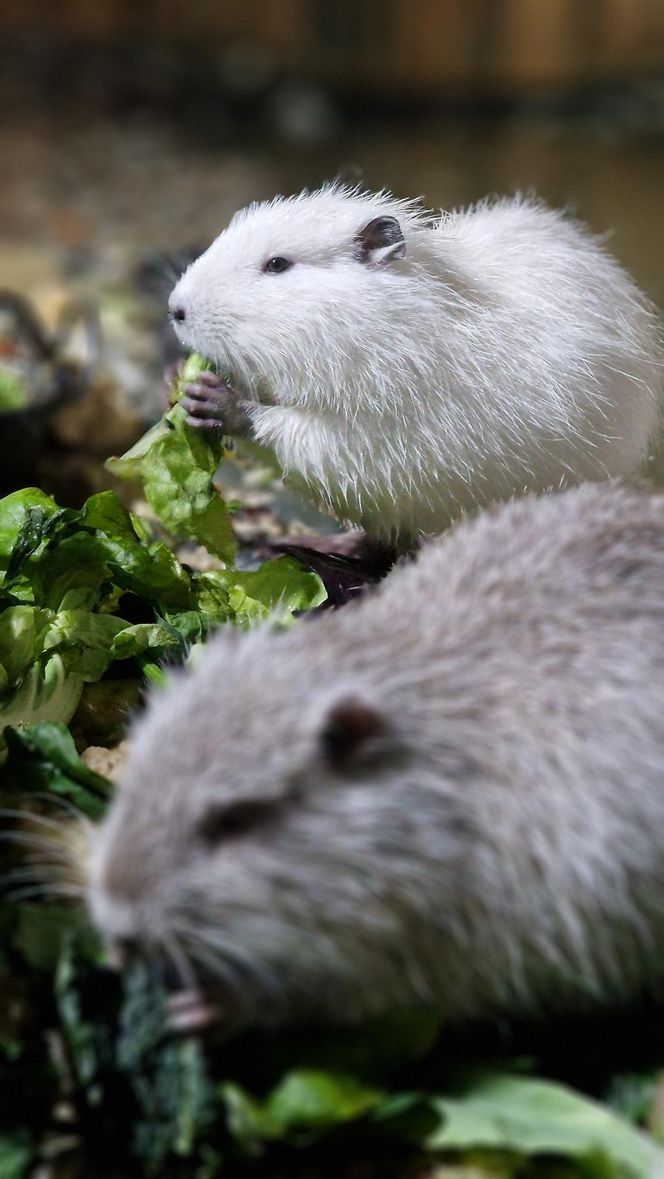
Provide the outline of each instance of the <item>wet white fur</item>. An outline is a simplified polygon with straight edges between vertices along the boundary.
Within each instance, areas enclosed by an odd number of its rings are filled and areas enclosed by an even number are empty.
[[[577,223],[535,201],[518,197],[480,204],[429,222],[417,203],[333,186],[245,208],[179,280],[170,302],[186,309],[186,323],[174,325],[183,343],[216,361],[256,403],[252,411],[254,437],[274,448],[285,472],[341,517],[406,543],[421,533],[437,533],[463,509],[514,493],[635,472],[645,457],[656,426],[663,378],[659,330],[651,305],[600,242]],[[405,258],[382,263],[358,261],[353,238],[373,217],[395,216],[405,236]],[[283,274],[262,273],[265,261],[283,255],[296,263]]]
[[[553,496],[518,500],[457,527],[391,574],[376,594],[320,619],[299,622],[288,634],[220,635],[209,643],[194,674],[177,673],[166,693],[153,693],[147,713],[134,727],[124,781],[91,855],[90,910],[106,939],[131,938],[147,951],[187,956],[218,979],[224,1014],[258,1022],[308,1018],[357,1018],[401,1003],[432,1002],[451,1019],[615,1001],[664,984],[664,497],[588,485]],[[325,760],[321,739],[331,708],[350,697],[377,711],[384,727],[371,756],[336,769]],[[214,807],[224,815],[239,800],[271,800],[274,810],[239,833],[205,843],[198,826]]]

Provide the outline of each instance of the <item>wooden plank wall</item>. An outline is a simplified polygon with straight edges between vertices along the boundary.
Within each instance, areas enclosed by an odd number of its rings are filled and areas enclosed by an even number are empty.
[[[199,46],[202,54],[233,42],[266,48],[279,66],[338,83],[398,94],[514,93],[572,86],[599,80],[619,80],[664,70],[664,0],[3,0],[0,23],[4,35],[114,44],[129,40]]]

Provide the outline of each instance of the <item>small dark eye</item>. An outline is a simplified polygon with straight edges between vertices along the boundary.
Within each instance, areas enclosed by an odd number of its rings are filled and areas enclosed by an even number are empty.
[[[321,750],[325,759],[334,769],[341,769],[353,763],[356,759],[377,753],[376,740],[384,736],[385,728],[383,719],[373,707],[354,697],[349,697],[338,702],[331,710],[320,734]]]
[[[263,273],[277,274],[282,273],[293,266],[293,262],[286,258],[282,257],[273,257],[266,262],[263,268]]]
[[[204,843],[213,846],[227,839],[243,835],[266,822],[275,812],[275,803],[258,800],[240,800],[229,804],[212,806],[202,819],[198,825],[198,835]]]

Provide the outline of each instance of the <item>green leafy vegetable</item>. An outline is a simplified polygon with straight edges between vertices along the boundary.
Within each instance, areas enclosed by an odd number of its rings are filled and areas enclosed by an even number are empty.
[[[185,363],[177,387],[175,404],[151,430],[122,457],[108,459],[106,466],[117,477],[142,480],[146,499],[165,528],[174,535],[203,545],[212,553],[227,561],[233,561],[235,546],[228,510],[212,481],[224,453],[221,439],[206,439],[201,433],[187,426],[184,412],[178,402],[185,385],[211,366],[195,353]]]
[[[620,1073],[612,1077],[604,1097],[607,1104],[632,1121],[643,1123],[650,1119],[658,1087],[662,1082],[663,1075],[662,1070],[653,1069],[646,1072],[636,1073]],[[656,1140],[664,1142],[664,1134],[660,1130]]]
[[[580,1161],[586,1168],[586,1174],[601,1179],[655,1179],[655,1175],[664,1175],[664,1154],[642,1134],[609,1110],[561,1085],[534,1078],[494,1073],[470,1076],[456,1094],[433,1099],[441,1117],[441,1125],[428,1137],[426,1145],[435,1152],[444,1149],[498,1148],[527,1156],[550,1155]]]
[[[255,1129],[258,1134],[269,1137],[285,1136],[289,1131],[328,1129],[363,1116],[379,1104],[384,1095],[380,1090],[372,1089],[350,1077],[327,1071],[302,1070],[287,1073],[270,1094],[261,1107],[245,1097],[246,1110],[252,1107],[254,1116],[258,1118]],[[240,1090],[228,1083],[224,1088],[226,1099],[231,1099],[231,1108],[239,1109]]]
[[[288,615],[320,603],[325,597],[320,580],[287,557],[270,561],[253,573],[228,568],[203,574],[187,570],[164,543],[150,540],[143,524],[122,506],[113,491],[92,496],[80,511],[62,509],[36,489],[27,489],[0,500],[0,726],[46,721],[70,722],[77,708],[86,684],[98,682],[113,665],[123,664],[134,678],[165,661],[182,662],[192,644],[203,640],[210,630],[226,621],[245,626],[263,617],[277,605]]]
[[[194,1153],[199,1137],[218,1116],[218,1103],[215,1090],[208,1076],[203,1051],[198,1040],[165,1037],[165,989],[158,970],[150,971],[138,964],[126,976],[124,982],[124,1002],[120,1013],[119,1030],[115,1051],[118,1066],[127,1076],[140,1112],[136,1121],[134,1144],[136,1153],[156,1173],[169,1153],[188,1157]]]
[[[112,788],[108,780],[87,767],[78,756],[73,739],[64,724],[33,724],[7,731],[8,758],[0,773],[0,784],[8,792],[27,795],[44,792],[67,799],[82,813],[92,819],[99,819],[103,814],[112,793]]]
[[[35,1155],[34,1146],[30,1142],[28,1135],[19,1132],[7,1134],[0,1133],[0,1174],[3,1179],[23,1179],[27,1176]]]
[[[0,412],[6,412],[25,408],[28,403],[28,392],[24,382],[18,373],[5,365],[0,365]]]

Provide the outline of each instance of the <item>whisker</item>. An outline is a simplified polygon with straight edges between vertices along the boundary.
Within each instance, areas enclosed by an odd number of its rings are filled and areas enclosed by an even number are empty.
[[[172,965],[179,982],[184,990],[195,990],[199,987],[196,975],[191,961],[174,934],[169,937],[160,940],[165,953]]]
[[[11,890],[4,894],[2,899],[6,902],[15,903],[20,900],[24,900],[37,897],[44,899],[66,898],[70,899],[74,898],[80,900],[82,896],[81,890],[72,885],[54,884],[44,882],[26,888]]]
[[[60,870],[58,865],[44,863],[40,863],[30,867],[23,867],[12,869],[5,873],[0,874],[0,890],[6,883],[20,879],[33,879],[37,880],[51,873],[58,875]]]
[[[91,822],[85,812],[70,799],[58,794],[53,793],[46,791],[37,791],[30,794],[31,799],[39,799],[49,803],[53,803],[66,811],[74,817],[85,822]],[[0,809],[0,816],[2,811]]]
[[[84,901],[86,896],[86,890],[80,886],[73,882],[57,882],[48,884],[49,895],[68,897],[80,901]]]
[[[16,889],[4,893],[2,898],[3,902],[10,904],[14,904],[20,901],[38,898],[45,899],[45,887],[43,884],[21,889]]]
[[[72,838],[82,830],[80,822],[69,822],[43,826],[29,831],[18,829],[0,832],[0,845],[15,847],[18,854],[18,863],[8,865],[6,873],[0,873],[0,886],[6,899],[14,899],[5,892],[6,884],[14,880],[27,879],[39,882],[44,890],[51,893],[61,889],[74,890],[80,898],[84,895],[83,874]]]
[[[189,951],[192,961],[199,964],[203,971],[212,979],[221,979],[225,985],[232,989],[238,987],[238,979],[233,969],[225,968],[225,962],[205,945],[198,944],[192,946]]]
[[[185,951],[192,960],[198,960],[202,962],[205,957],[205,964],[207,969],[212,969],[216,972],[219,966],[218,958],[206,944],[206,940],[188,926],[180,926],[178,930],[180,943],[185,946]]]
[[[57,821],[33,811],[27,809],[13,808],[0,808],[0,819],[5,818],[10,818],[40,824],[53,830],[61,831],[63,827],[62,821]]]
[[[24,847],[54,852],[59,851],[64,854],[64,845],[56,840],[47,838],[36,834],[30,834],[26,832],[16,831],[10,832],[0,832],[0,842],[11,843]]]
[[[189,945],[189,954],[194,961],[199,961],[208,969],[212,976],[230,983],[238,992],[242,992],[247,979],[255,980],[261,991],[279,992],[281,982],[276,975],[263,964],[259,967],[238,945],[229,943],[215,930],[189,930],[184,936]]]

